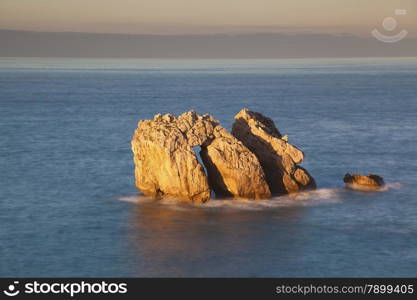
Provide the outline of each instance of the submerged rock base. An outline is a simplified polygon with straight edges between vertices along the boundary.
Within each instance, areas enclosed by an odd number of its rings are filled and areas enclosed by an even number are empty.
[[[170,114],[154,116],[153,120],[140,121],[131,142],[134,156],[136,185],[145,195],[155,198],[172,197],[195,203],[203,203],[209,200],[212,189],[217,196],[253,199],[267,199],[273,194],[283,194],[316,188],[315,182],[305,169],[296,165],[303,161],[304,155],[302,151],[288,143],[288,138],[281,135],[272,120],[258,113],[244,109],[235,116],[232,133],[221,126],[218,121],[208,114],[200,115],[192,110],[177,117]],[[198,146],[201,148],[200,154],[204,167],[199,161],[193,148]]]

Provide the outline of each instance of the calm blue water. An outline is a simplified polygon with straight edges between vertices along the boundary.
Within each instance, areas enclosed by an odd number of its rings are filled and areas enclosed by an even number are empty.
[[[417,276],[417,59],[267,60],[203,61],[0,58],[0,276],[279,276]],[[234,115],[243,107],[262,112],[274,119],[281,132],[289,135],[290,141],[306,152],[305,166],[317,180],[320,189],[314,192],[257,202],[215,200],[202,207],[175,204],[169,201],[154,202],[140,195],[134,186],[133,167],[130,139],[139,119],[147,119],[160,112],[178,114],[191,109],[212,114],[229,129]],[[375,193],[351,192],[344,189],[342,179],[345,172],[376,173],[384,177],[389,186],[386,191]]]

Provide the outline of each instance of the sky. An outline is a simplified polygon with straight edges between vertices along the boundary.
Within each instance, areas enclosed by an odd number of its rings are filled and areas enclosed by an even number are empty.
[[[417,36],[417,0],[0,0],[0,29],[60,32],[64,31],[102,33],[157,34],[201,34],[224,33],[287,32],[351,33],[357,35],[369,35],[371,30],[382,28],[382,21],[387,17],[394,17],[398,23],[397,30],[406,29],[411,36]],[[407,15],[395,15],[395,9],[406,9]]]

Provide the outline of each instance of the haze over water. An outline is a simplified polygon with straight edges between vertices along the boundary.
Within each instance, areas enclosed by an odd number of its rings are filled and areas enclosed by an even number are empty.
[[[202,276],[304,277],[313,276],[417,276],[417,189],[416,184],[417,158],[417,58],[391,59],[185,60],[0,58],[0,276],[111,276],[167,276],[171,277]],[[315,178],[319,187],[317,191],[253,202],[218,199],[201,206],[179,204],[171,200],[156,202],[141,195],[135,188],[130,140],[139,119],[151,119],[155,113],[180,113],[193,109],[200,113],[210,113],[229,129],[237,112],[244,107],[263,113],[273,119],[281,132],[306,153],[304,165]],[[363,193],[344,190],[342,179],[345,172],[374,173],[383,176],[388,184],[385,192]]]

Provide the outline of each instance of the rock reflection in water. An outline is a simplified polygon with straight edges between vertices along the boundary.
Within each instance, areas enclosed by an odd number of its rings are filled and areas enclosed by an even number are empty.
[[[298,236],[297,227],[293,225],[303,213],[303,207],[291,207],[283,208],[278,211],[249,211],[194,207],[186,205],[161,205],[156,202],[139,203],[132,218],[132,236],[137,252],[137,271],[139,276],[163,277],[180,276],[237,276],[249,276],[257,274],[265,274],[271,262],[265,259],[265,254],[273,260],[283,254],[288,255],[295,255],[303,242],[294,237]]]

